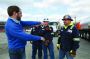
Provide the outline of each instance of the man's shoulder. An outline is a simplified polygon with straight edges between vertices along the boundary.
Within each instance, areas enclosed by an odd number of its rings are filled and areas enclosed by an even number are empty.
[[[70,28],[74,29],[77,29],[75,25],[74,25]]]
[[[13,23],[13,20],[9,18],[8,18],[6,23],[10,24]]]
[[[5,27],[12,28],[18,27],[17,26],[17,25],[12,19],[8,19],[5,25]]]

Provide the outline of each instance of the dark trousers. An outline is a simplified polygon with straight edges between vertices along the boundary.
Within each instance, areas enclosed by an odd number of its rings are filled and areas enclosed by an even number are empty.
[[[42,45],[37,45],[39,46],[32,44],[32,59],[36,59],[36,55],[38,50],[38,59],[42,59]]]
[[[64,59],[66,55],[66,58],[68,59],[74,59],[69,53],[69,51],[67,51],[67,52],[61,49],[59,51],[59,59]]]
[[[10,59],[26,59],[25,52],[25,48],[19,48],[17,49],[9,49],[9,53]]]

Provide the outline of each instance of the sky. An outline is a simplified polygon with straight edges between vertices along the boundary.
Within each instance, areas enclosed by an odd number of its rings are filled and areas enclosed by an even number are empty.
[[[43,21],[44,18],[48,18],[50,22],[51,21],[62,21],[61,18],[62,20],[63,16],[69,14],[75,21],[75,16],[76,18],[77,23],[78,21],[82,21],[82,19],[84,23],[87,19],[88,21],[90,17],[90,0],[0,0],[0,21],[7,21],[8,15],[7,14],[7,10],[8,6],[12,5],[16,5],[20,7],[22,11],[23,17],[22,15],[22,20],[26,20],[30,21],[34,20],[32,21]]]

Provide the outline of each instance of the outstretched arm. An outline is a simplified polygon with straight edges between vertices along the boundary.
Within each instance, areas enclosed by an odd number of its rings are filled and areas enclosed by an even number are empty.
[[[41,24],[41,22],[31,21],[21,21],[20,24],[21,22],[22,26],[30,26],[37,25]]]

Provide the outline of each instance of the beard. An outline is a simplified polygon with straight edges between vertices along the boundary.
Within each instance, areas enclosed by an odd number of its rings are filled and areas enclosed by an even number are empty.
[[[21,17],[17,17],[17,20],[20,21],[21,21]]]

